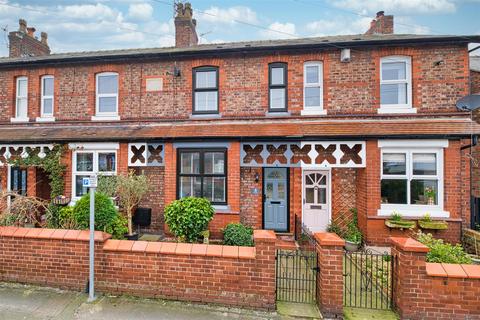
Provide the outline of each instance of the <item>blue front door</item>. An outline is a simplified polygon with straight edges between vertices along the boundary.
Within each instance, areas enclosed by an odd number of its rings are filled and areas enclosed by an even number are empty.
[[[287,175],[288,173],[287,168],[264,168],[264,229],[279,231],[288,231],[288,184]]]

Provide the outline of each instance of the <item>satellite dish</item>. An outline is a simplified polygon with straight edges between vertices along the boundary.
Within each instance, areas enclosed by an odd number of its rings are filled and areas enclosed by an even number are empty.
[[[457,101],[456,106],[460,111],[473,111],[479,108],[480,108],[480,94],[472,94],[474,95],[469,95],[462,98]]]

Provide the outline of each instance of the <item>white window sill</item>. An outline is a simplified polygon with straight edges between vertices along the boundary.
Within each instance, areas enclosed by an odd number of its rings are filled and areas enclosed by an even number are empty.
[[[55,122],[55,117],[37,117],[36,120],[36,122]]]
[[[321,109],[315,109],[311,108],[313,109],[305,109],[301,110],[301,115],[325,115],[327,114],[327,110]]]
[[[278,117],[289,116],[292,114],[288,111],[269,111],[264,114],[268,117]]]
[[[13,123],[22,123],[29,122],[30,119],[28,118],[12,118],[9,120]]]
[[[120,116],[101,116],[96,115],[98,116],[92,116],[91,120],[94,121],[118,121],[120,120]]]
[[[441,209],[437,207],[428,208],[428,206],[424,206],[417,208],[414,206],[409,206],[405,207],[392,205],[392,208],[385,208],[382,204],[382,208],[377,211],[377,216],[387,217],[391,216],[395,211],[401,213],[402,217],[411,218],[422,218],[427,213],[433,218],[450,218],[450,213]]]
[[[378,114],[412,114],[417,113],[417,109],[416,108],[406,107],[400,107],[402,108],[396,107],[380,107],[378,110]]]
[[[222,117],[223,116],[219,113],[210,113],[206,114],[191,114],[189,118],[192,119],[217,119]]]

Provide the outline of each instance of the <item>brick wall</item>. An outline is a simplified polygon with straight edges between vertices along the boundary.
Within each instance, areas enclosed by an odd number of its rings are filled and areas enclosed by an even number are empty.
[[[380,97],[379,86],[379,70],[381,57],[392,55],[406,55],[412,57],[413,83],[413,104],[420,113],[456,112],[455,101],[469,93],[468,55],[466,45],[429,47],[358,49],[352,52],[352,62],[340,63],[340,50],[327,50],[317,53],[300,52],[269,55],[233,55],[228,58],[177,60],[176,64],[182,73],[180,77],[172,77],[173,61],[133,62],[118,64],[102,64],[75,66],[60,66],[53,68],[40,68],[0,70],[0,121],[8,121],[14,112],[15,90],[15,77],[27,76],[29,80],[29,115],[32,120],[38,115],[40,108],[39,90],[41,76],[47,74],[55,76],[55,116],[57,120],[89,120],[95,111],[95,73],[110,71],[119,73],[119,109],[122,119],[154,118],[159,119],[187,119],[192,113],[192,68],[204,65],[219,66],[220,100],[220,113],[226,117],[264,116],[268,109],[268,62],[288,62],[288,108],[293,115],[299,115],[303,107],[303,66],[305,61],[324,61],[324,106],[329,114],[375,114],[379,106]],[[153,76],[163,78],[163,91],[146,93],[145,80]],[[434,67],[434,62],[441,58],[444,63]]]
[[[262,198],[263,188],[263,179],[262,168],[246,167],[242,167],[240,170],[240,178],[241,182],[240,191],[240,222],[253,227],[257,229],[261,229],[263,224],[262,218],[263,196]],[[255,182],[255,176],[258,176],[258,182]],[[253,193],[257,191],[257,194]]]
[[[265,309],[275,309],[275,234],[271,231],[256,230],[254,236],[255,248],[228,246],[131,241],[108,240],[109,235],[96,231],[96,289],[102,292],[119,293],[209,303]],[[84,291],[88,278],[88,231],[41,229],[30,229],[6,227],[0,227],[0,280],[43,285]]]
[[[391,238],[392,246],[392,254],[395,258],[394,277],[395,284],[394,289],[394,301],[398,312],[402,319],[410,320],[423,319],[421,320],[436,319],[480,319],[480,305],[477,300],[480,295],[480,266],[472,265],[460,265],[448,264],[426,263],[425,258],[428,248],[411,238]]]
[[[147,230],[156,232],[164,230],[164,208],[165,204],[164,199],[164,176],[165,172],[164,167],[144,167],[146,168],[137,169],[137,173],[138,172],[145,174],[148,178],[150,186],[149,192],[145,195],[142,201],[139,205],[139,207],[152,208],[151,225]],[[141,230],[145,230],[143,226]]]
[[[343,312],[343,258],[345,241],[335,234],[329,233],[316,233],[315,237],[319,271],[317,278],[317,302],[323,316],[330,318],[342,318]]]
[[[476,94],[480,93],[480,72],[475,71],[471,71],[471,92],[472,94]]]

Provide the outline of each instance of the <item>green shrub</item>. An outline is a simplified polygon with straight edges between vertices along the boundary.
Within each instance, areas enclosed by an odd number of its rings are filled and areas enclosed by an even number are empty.
[[[74,213],[74,207],[72,206],[68,206],[61,208],[58,212],[58,224],[60,228],[65,229],[77,229],[77,224]]]
[[[102,231],[112,234],[112,237],[116,239],[123,238],[123,236],[126,232],[126,219],[120,216],[111,199],[104,194],[96,192],[95,195],[95,230]],[[73,209],[73,215],[78,228],[81,229],[89,229],[90,203],[90,195],[86,194],[79,200],[78,200]]]
[[[466,264],[471,264],[472,260],[459,244],[453,245],[446,243],[441,239],[436,239],[429,233],[425,234],[419,231],[417,235],[418,241],[429,247],[430,251],[426,254],[426,261],[429,262],[443,263]]]
[[[229,223],[223,231],[224,241],[224,245],[243,246],[253,246],[253,228],[244,225],[239,223]]]
[[[338,236],[343,238],[344,236],[344,232],[340,226],[334,222],[333,222],[327,226],[327,232],[332,233],[334,233],[338,235]]]
[[[214,210],[211,204],[207,199],[203,198],[186,197],[172,202],[165,209],[165,220],[171,232],[178,238],[183,238],[188,242],[195,242],[199,237],[202,231],[206,230],[214,214]]]

